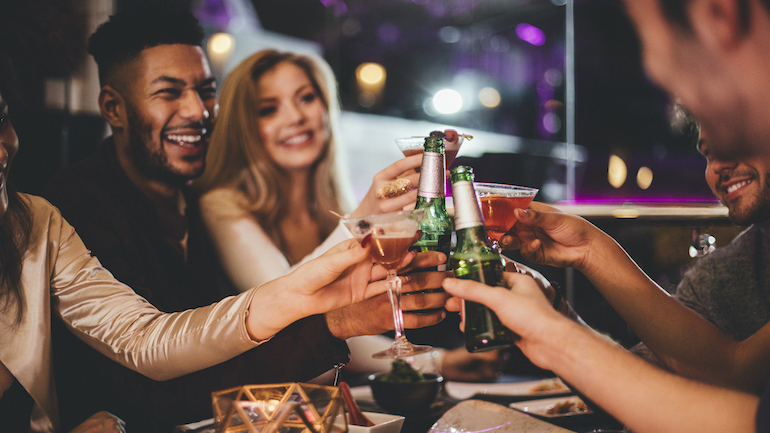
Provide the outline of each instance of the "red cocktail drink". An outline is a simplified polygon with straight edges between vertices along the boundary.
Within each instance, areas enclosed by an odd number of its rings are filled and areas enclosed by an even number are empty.
[[[498,195],[489,195],[480,198],[481,207],[487,230],[489,237],[495,240],[499,240],[517,221],[514,212],[516,208],[526,209],[534,198],[534,196],[528,197],[509,197]]]
[[[395,269],[404,256],[408,249],[413,244],[414,236],[404,237],[376,236],[374,234],[371,241],[372,245],[370,250],[370,254],[373,259],[387,269]]]
[[[490,238],[496,241],[498,240],[513,227],[517,220],[513,210],[517,208],[526,209],[533,200],[539,189],[511,185],[487,183],[475,183],[476,190],[479,198],[487,232]]]
[[[387,271],[388,292],[393,314],[395,337],[393,344],[389,349],[373,354],[373,358],[398,358],[412,356],[416,354],[428,352],[432,350],[431,346],[412,345],[407,339],[404,333],[404,325],[403,312],[401,306],[401,280],[397,275],[398,266],[407,253],[410,246],[414,243],[419,224],[424,214],[424,208],[410,211],[405,211],[374,215],[358,218],[351,218],[343,219],[344,224],[355,238],[360,242],[367,238],[371,239],[370,255],[376,263],[384,267]]]

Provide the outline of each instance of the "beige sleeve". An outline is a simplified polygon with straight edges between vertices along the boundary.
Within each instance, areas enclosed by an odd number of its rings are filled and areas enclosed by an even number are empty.
[[[256,291],[252,290],[235,297],[229,297],[209,306],[177,313],[162,313],[130,288],[115,279],[86,248],[74,230],[61,216],[56,208],[47,203],[34,202],[35,225],[33,246],[25,265],[42,271],[26,275],[27,281],[38,278],[37,284],[50,287],[52,309],[77,336],[105,355],[123,365],[155,380],[167,380],[218,364],[259,345],[249,337],[245,324],[249,306]]]

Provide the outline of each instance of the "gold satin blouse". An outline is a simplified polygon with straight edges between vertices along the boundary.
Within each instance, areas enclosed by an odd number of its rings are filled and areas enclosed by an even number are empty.
[[[209,306],[177,313],[162,313],[127,286],[119,282],[92,256],[72,227],[62,217],[56,208],[40,197],[21,194],[30,206],[34,218],[29,248],[25,256],[22,272],[22,301],[24,305],[24,315],[21,323],[14,324],[15,314],[0,314],[0,360],[35,400],[31,423],[33,431],[51,432],[58,426],[58,418],[52,368],[50,317],[52,312],[60,316],[73,333],[106,356],[123,365],[155,380],[167,380],[221,363],[260,344],[249,337],[245,324],[248,309],[254,289]]]

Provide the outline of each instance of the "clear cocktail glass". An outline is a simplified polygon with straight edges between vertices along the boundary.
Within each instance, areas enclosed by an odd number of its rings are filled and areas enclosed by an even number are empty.
[[[480,202],[488,236],[492,239],[494,248],[500,250],[498,242],[501,237],[513,227],[517,220],[514,213],[515,208],[526,209],[533,200],[539,189],[513,185],[491,183],[475,182],[475,188]]]
[[[405,156],[411,156],[419,153],[423,153],[424,149],[425,136],[415,136],[413,137],[399,138],[395,139],[396,144]],[[465,135],[458,135],[458,140],[455,142],[450,142],[445,140],[445,144],[446,166],[448,170],[460,149],[461,146],[465,139]]]
[[[393,314],[395,337],[393,344],[389,349],[374,354],[373,358],[399,358],[427,352],[431,350],[431,346],[414,345],[409,342],[404,333],[403,311],[401,305],[401,280],[397,275],[397,269],[412,244],[424,211],[419,209],[385,214],[374,215],[358,218],[343,219],[343,223],[359,242],[371,234],[371,243],[370,254],[376,263],[384,267],[387,271],[388,292]]]

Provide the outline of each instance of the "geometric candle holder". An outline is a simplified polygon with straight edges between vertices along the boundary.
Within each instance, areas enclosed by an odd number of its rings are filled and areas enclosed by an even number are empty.
[[[282,383],[283,384],[248,385],[212,393],[213,411],[217,433],[343,433],[348,432],[344,401],[339,387],[300,383]]]

